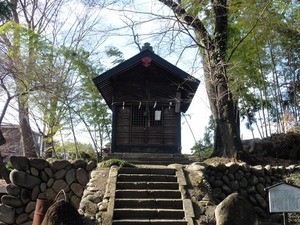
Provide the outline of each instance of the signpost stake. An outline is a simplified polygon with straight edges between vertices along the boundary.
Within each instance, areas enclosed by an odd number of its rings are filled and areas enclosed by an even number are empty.
[[[289,213],[285,212],[283,214],[284,225],[288,225],[288,214]]]

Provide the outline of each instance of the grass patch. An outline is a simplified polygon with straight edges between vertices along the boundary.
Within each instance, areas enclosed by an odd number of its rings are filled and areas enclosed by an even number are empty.
[[[99,163],[98,163],[97,167],[103,168],[106,167],[110,167],[114,165],[114,166],[123,167],[136,167],[133,164],[129,163],[126,161],[121,159],[113,158],[111,159],[105,160]]]
[[[300,186],[300,174],[299,172],[295,172],[295,173],[288,174],[285,178],[286,182],[290,183],[297,186]]]
[[[208,158],[204,160],[205,163],[210,164],[218,165],[219,164],[226,164],[230,162],[232,162],[232,160],[228,158],[220,157],[211,157],[213,158]]]

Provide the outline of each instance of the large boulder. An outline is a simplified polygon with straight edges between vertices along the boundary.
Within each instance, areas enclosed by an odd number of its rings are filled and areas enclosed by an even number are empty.
[[[215,213],[216,221],[216,225],[258,225],[258,221],[257,216],[252,205],[244,198],[237,193],[233,193],[224,199],[216,208]]]
[[[272,141],[268,139],[259,139],[258,138],[251,140],[248,151],[250,154],[254,154],[262,156],[268,156],[269,153],[273,151],[274,147]],[[247,150],[246,148],[245,150]]]
[[[255,156],[270,157],[279,159],[292,160],[300,160],[300,134],[291,132],[287,132],[289,133],[271,134],[273,136],[262,139],[257,139],[259,138],[248,140],[243,141],[244,152]]]
[[[291,160],[299,160],[300,158],[300,134],[290,132],[283,134],[273,134],[270,138],[274,146],[274,148],[272,152],[276,158]]]

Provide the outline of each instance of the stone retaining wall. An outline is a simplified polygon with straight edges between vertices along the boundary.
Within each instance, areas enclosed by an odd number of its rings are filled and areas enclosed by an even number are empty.
[[[103,195],[108,178],[108,169],[95,170],[96,166],[95,162],[86,163],[80,159],[72,163],[65,160],[56,161],[49,163],[43,159],[30,159],[23,157],[11,157],[11,162],[14,168],[10,175],[12,183],[7,186],[7,194],[1,198],[2,204],[0,204],[0,224],[14,224],[31,225],[33,219],[36,201],[38,198],[55,199],[60,191],[64,189],[68,201],[72,203],[81,213],[87,217],[94,219],[101,223],[101,212],[106,210],[106,199]],[[202,178],[202,182],[199,178],[199,187],[206,182],[207,193],[214,204],[218,204],[226,197],[234,192],[240,193],[254,205],[256,211],[260,217],[264,217],[268,211],[268,196],[265,188],[283,181],[283,176],[296,171],[300,171],[300,166],[296,165],[287,167],[255,166],[250,166],[244,163],[238,164],[234,163],[220,164],[215,166],[209,165],[200,162],[196,162],[183,168],[185,170],[192,170],[198,173]]]
[[[66,160],[61,160],[50,163],[46,160],[37,158],[29,159],[25,157],[13,156],[10,160],[14,169],[10,172],[10,179],[12,183],[6,187],[7,194],[3,196],[2,195],[0,207],[0,224],[14,224],[31,225],[33,220],[36,202],[38,198],[54,200],[66,197],[68,201],[78,208],[86,185],[89,181],[91,172],[96,168],[96,162],[91,162],[87,163],[82,160],[77,160],[72,163]],[[61,190],[64,190],[65,194],[61,195],[60,196]]]
[[[204,180],[209,186],[207,189],[211,198],[215,204],[219,204],[223,200],[232,193],[237,192],[247,199],[254,207],[257,214],[261,217],[266,217],[269,211],[268,198],[268,194],[265,188],[266,188],[284,181],[284,176],[290,173],[293,173],[300,170],[300,166],[293,165],[286,168],[283,166],[272,167],[269,165],[264,167],[260,166],[250,166],[245,163],[237,164],[235,163],[221,164],[214,166],[201,163],[194,163],[187,167],[190,169],[201,171],[201,174],[203,174]]]

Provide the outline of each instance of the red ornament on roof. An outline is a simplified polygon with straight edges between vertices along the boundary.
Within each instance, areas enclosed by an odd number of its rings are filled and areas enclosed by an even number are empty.
[[[147,67],[149,67],[151,62],[152,62],[152,58],[147,56],[145,57],[144,57],[140,60],[142,61],[144,66]]]

